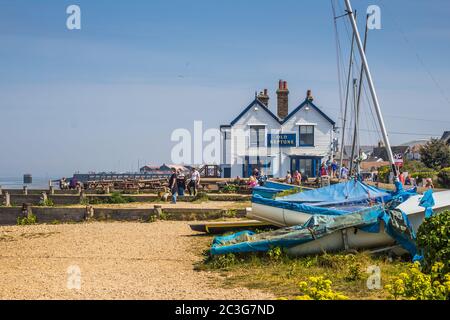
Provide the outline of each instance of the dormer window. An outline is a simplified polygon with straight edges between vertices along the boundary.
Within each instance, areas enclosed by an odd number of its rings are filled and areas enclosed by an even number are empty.
[[[313,147],[314,145],[314,125],[300,125],[299,128],[299,145],[300,147],[304,146],[308,146]]]

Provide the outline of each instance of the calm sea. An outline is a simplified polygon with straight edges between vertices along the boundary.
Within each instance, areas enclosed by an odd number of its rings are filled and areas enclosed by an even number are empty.
[[[0,177],[0,185],[4,189],[22,189],[24,185],[23,182],[23,177]],[[60,178],[54,177],[44,177],[46,178],[40,177],[34,177],[33,175],[32,180],[32,184],[27,184],[28,188],[31,189],[47,189],[49,185],[49,180],[57,180]],[[53,181],[53,186],[58,187],[58,183],[54,182]]]

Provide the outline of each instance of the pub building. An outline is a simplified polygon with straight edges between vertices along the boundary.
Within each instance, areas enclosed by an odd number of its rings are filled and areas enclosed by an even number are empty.
[[[220,126],[221,136],[221,166],[223,178],[250,177],[255,167],[270,177],[280,178],[285,176],[288,171],[293,172],[298,169],[302,174],[311,178],[318,176],[320,164],[333,157],[333,150],[336,145],[335,135],[335,122],[315,105],[309,89],[305,99],[289,113],[288,99],[289,93],[287,82],[280,79],[277,92],[277,111],[276,115],[269,109],[269,97],[267,89],[259,93],[255,98],[230,124]]]

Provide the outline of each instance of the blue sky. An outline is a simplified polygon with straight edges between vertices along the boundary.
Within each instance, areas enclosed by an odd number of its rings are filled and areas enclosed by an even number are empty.
[[[275,90],[279,78],[289,82],[291,110],[303,100],[307,89],[312,89],[317,105],[339,123],[339,88],[337,79],[335,42],[330,0],[246,1],[222,1],[208,0],[186,1],[128,1],[116,0],[62,1],[0,0],[0,133],[2,140],[0,150],[0,176],[14,176],[29,172],[39,176],[71,175],[74,171],[107,170],[125,171],[134,170],[145,162],[158,163],[170,162],[171,132],[177,128],[193,129],[193,120],[204,120],[204,127],[211,128],[228,123],[254,98],[254,91],[268,88],[272,99],[270,107],[275,110]],[[353,6],[363,14],[369,4],[380,5],[382,12],[382,29],[369,32],[368,56],[392,144],[439,135],[450,128],[450,18],[450,2],[444,0],[422,1],[352,0]],[[66,7],[71,4],[80,5],[82,14],[82,30],[71,31],[66,28]],[[378,139],[367,105],[363,110],[361,123],[368,131],[362,133],[362,143],[375,143]],[[338,23],[345,64],[349,43],[342,18]]]

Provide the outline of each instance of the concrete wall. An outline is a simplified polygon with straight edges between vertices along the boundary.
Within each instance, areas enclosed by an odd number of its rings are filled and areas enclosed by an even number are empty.
[[[70,222],[82,222],[90,219],[104,221],[102,220],[121,221],[148,221],[151,216],[165,220],[181,220],[185,221],[204,220],[211,220],[224,218],[245,217],[246,214],[245,209],[229,210],[204,208],[200,209],[170,208],[161,209],[161,213],[159,216],[157,210],[150,208],[146,209],[124,208],[94,208],[90,207],[80,208],[35,207],[31,207],[31,213],[36,216],[37,223]],[[0,207],[0,225],[17,225],[17,217],[23,217],[27,214],[22,212],[22,208],[18,207]]]

